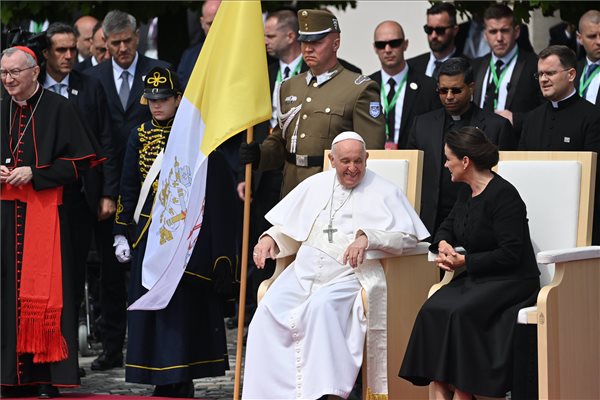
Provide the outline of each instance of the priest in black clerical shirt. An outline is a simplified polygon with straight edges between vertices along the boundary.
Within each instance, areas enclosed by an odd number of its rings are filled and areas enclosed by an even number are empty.
[[[581,98],[575,90],[576,67],[577,63],[575,52],[563,45],[554,45],[542,50],[539,55],[537,76],[542,93],[548,101],[530,112],[524,124],[519,144],[519,150],[544,151],[593,151],[600,154],[600,115],[594,105]],[[600,215],[600,169],[596,171],[596,188],[592,244],[600,244],[600,225],[598,215]]]
[[[415,117],[409,135],[408,148],[423,150],[424,154],[423,181],[421,199],[421,218],[429,231],[433,235],[440,224],[449,213],[456,199],[459,185],[451,182],[450,174],[444,166],[446,160],[443,152],[445,136],[448,131],[455,130],[465,126],[474,126],[483,130],[491,142],[498,145],[501,150],[511,150],[516,148],[516,139],[510,122],[506,119],[491,112],[484,111],[471,101],[474,87],[473,71],[468,61],[462,58],[450,58],[441,65],[437,82],[437,90],[443,108]]]

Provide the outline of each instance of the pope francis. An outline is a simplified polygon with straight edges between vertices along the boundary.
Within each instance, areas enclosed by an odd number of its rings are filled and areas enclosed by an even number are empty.
[[[385,314],[386,298],[385,277],[379,259],[401,254],[404,248],[412,248],[429,234],[405,196],[398,187],[366,169],[368,155],[363,138],[355,132],[343,132],[333,140],[330,158],[332,169],[315,175],[302,182],[267,214],[266,219],[274,226],[263,234],[254,249],[254,261],[259,268],[264,267],[265,259],[284,257],[296,253],[296,259],[274,282],[257,308],[248,332],[243,391],[243,399],[295,399],[348,398],[361,366],[366,335],[368,341],[367,348],[383,354],[382,361],[384,366],[369,364],[375,370],[373,393],[386,397],[387,387],[385,361]],[[366,317],[361,294],[363,287],[367,293],[369,308]]]

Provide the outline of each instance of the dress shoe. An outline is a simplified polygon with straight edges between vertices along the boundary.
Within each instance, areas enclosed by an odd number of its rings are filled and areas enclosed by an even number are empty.
[[[120,352],[113,353],[103,352],[91,363],[91,370],[98,371],[102,371],[123,366],[123,354]]]
[[[84,368],[80,367],[79,370],[79,376],[80,378],[85,377],[86,377],[86,372]]]
[[[56,387],[49,384],[40,384],[38,387],[38,398],[41,399],[48,399],[53,398],[60,397],[60,393],[59,391]]]
[[[5,398],[28,397],[35,397],[38,393],[38,389],[36,385],[25,385],[21,386],[1,386],[0,391],[0,397]]]
[[[193,381],[189,381],[187,382],[181,382],[173,384],[161,385],[156,385],[154,390],[152,394],[153,397],[161,397],[184,398],[193,398],[195,393]]]

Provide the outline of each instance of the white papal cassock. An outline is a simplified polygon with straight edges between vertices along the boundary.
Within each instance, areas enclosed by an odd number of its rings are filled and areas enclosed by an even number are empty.
[[[353,190],[344,189],[338,182],[334,169],[313,176],[304,181],[265,216],[274,226],[265,233],[271,236],[279,247],[278,258],[296,253],[296,259],[274,282],[257,308],[249,328],[244,372],[243,399],[316,399],[326,394],[332,394],[345,398],[349,395],[362,363],[365,334],[368,329],[368,350],[376,359],[368,365],[378,365],[376,392],[387,391],[385,318],[386,302],[385,279],[379,258],[401,254],[403,248],[415,247],[417,240],[430,236],[406,198],[396,186],[367,170],[363,181]],[[365,232],[369,242],[365,262],[355,269],[342,264],[342,254],[360,232]],[[361,294],[363,286],[368,291],[369,315],[365,317]],[[326,230],[332,216],[332,227],[337,229],[330,244]]]

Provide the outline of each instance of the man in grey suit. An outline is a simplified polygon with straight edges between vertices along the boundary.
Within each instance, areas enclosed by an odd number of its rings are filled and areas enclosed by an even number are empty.
[[[139,103],[144,88],[143,81],[146,74],[155,66],[170,68],[168,63],[146,57],[138,53],[139,34],[136,19],[131,15],[114,9],[105,16],[102,27],[111,59],[85,71],[86,73],[98,78],[105,89],[111,122],[111,128],[119,174],[119,178],[128,137],[134,127],[152,118],[148,108]],[[92,362],[91,370],[104,370],[124,365],[122,350],[126,328],[126,306],[125,267],[116,260],[112,246],[112,224],[107,224],[101,235],[102,273],[100,289],[101,307],[101,327],[103,350],[99,357]]]
[[[424,150],[423,179],[421,202],[421,218],[432,236],[448,214],[454,205],[460,184],[452,183],[450,173],[444,166],[445,158],[443,150],[446,133],[451,130],[457,130],[465,126],[473,126],[483,130],[491,142],[498,145],[501,150],[514,150],[517,144],[511,125],[508,120],[493,113],[484,111],[471,101],[474,84],[473,72],[468,61],[463,58],[450,58],[440,67],[437,89],[443,108],[415,117],[409,136],[408,148]]]

